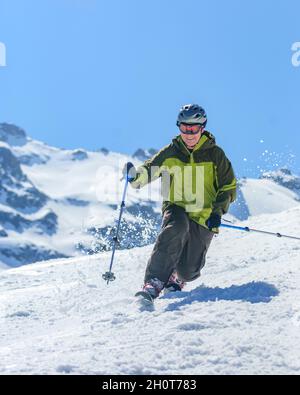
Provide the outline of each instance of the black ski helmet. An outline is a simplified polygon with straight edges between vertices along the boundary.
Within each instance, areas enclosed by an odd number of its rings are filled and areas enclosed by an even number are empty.
[[[187,105],[184,105],[180,110],[177,120],[177,126],[179,127],[181,123],[190,124],[199,124],[204,127],[206,126],[207,122],[207,116],[205,110],[200,106],[196,104],[191,104]]]

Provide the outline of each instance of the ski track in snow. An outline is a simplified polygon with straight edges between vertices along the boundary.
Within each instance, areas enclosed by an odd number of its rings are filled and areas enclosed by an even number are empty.
[[[163,297],[156,301],[153,311],[142,311],[132,295],[140,289],[147,260],[151,252],[152,246],[125,251],[117,251],[114,270],[117,280],[108,286],[100,277],[108,268],[111,253],[104,253],[97,256],[51,261],[0,272],[0,374],[179,374],[300,374],[300,368],[300,246],[300,242],[227,230],[223,230],[220,236],[215,238],[208,255],[207,264],[200,279],[189,284],[186,291]],[[300,206],[283,213],[252,218],[246,224],[255,227],[300,235]]]

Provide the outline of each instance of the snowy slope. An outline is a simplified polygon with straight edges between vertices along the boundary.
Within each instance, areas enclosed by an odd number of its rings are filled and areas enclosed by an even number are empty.
[[[96,256],[52,261],[0,272],[0,373],[45,374],[214,374],[300,374],[300,242],[226,230],[212,243],[202,278],[188,285],[186,292],[174,294],[172,298],[163,297],[156,302],[154,311],[140,311],[132,296],[142,283],[145,266],[152,246],[117,252],[115,271],[117,280],[107,287],[100,275],[108,269],[110,253],[102,253]],[[264,215],[248,220],[247,225],[273,231],[300,235],[300,206],[278,214]]]

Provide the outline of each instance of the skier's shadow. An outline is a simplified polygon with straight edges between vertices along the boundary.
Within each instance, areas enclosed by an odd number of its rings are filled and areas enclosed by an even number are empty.
[[[229,301],[245,301],[253,304],[260,303],[270,303],[273,297],[279,296],[279,290],[274,285],[263,282],[253,282],[239,286],[233,285],[227,288],[218,288],[220,287],[212,288],[201,286],[189,292],[181,292],[171,293],[164,296],[163,299],[182,299],[170,304],[166,309],[166,311],[171,311],[176,310],[183,306],[191,304],[195,302],[206,302]]]

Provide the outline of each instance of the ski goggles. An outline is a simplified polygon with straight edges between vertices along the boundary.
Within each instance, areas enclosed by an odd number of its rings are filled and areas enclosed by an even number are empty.
[[[195,135],[199,133],[203,128],[203,126],[199,124],[187,124],[181,123],[179,126],[181,133],[189,135]]]

